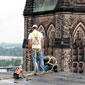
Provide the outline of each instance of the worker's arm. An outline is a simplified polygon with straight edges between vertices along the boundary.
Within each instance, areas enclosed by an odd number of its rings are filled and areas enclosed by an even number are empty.
[[[41,41],[41,46],[43,49],[44,45],[44,38],[42,38]]]
[[[28,41],[28,46],[29,54],[31,54],[31,50],[32,40],[30,38]]]

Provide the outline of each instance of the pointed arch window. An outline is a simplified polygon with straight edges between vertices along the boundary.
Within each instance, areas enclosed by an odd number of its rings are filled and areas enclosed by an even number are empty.
[[[45,29],[43,25],[40,25],[38,29],[38,31],[40,31],[43,35],[44,37],[45,35]]]
[[[75,28],[73,32],[73,42],[77,41],[75,40],[77,39],[81,39],[81,41],[84,36],[85,38],[85,28],[84,24],[80,22]]]
[[[53,24],[51,24],[48,29],[47,34],[47,35],[49,39],[49,46],[53,46],[54,45],[55,33],[55,28]]]
[[[51,25],[49,26],[47,31],[48,41],[48,54],[50,55],[54,55],[54,48],[55,36],[55,28],[53,24],[49,24]]]
[[[75,28],[73,32],[73,42],[72,55],[72,71],[78,73],[83,73],[84,71],[84,70],[85,64],[84,66],[85,60],[85,45],[81,44],[84,42],[85,44],[84,40],[85,42],[85,26],[81,21]]]

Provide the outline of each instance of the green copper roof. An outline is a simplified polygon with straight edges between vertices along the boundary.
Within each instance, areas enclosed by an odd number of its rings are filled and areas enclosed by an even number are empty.
[[[33,12],[41,12],[45,11],[54,10],[55,6],[56,7],[58,0],[34,0],[34,5]]]

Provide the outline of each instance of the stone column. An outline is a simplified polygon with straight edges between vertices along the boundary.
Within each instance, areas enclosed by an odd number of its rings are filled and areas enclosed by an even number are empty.
[[[68,72],[72,71],[71,70],[71,49],[67,48],[69,49],[63,49],[63,54],[62,52],[63,56],[63,60],[62,65],[63,69],[62,67],[63,71]]]
[[[58,69],[61,70],[61,64],[62,66],[61,61],[61,48],[55,48],[55,54],[54,55],[59,65]]]
[[[24,59],[23,57],[24,69],[26,71],[31,71],[32,69],[32,58],[33,57],[29,56],[28,51],[28,41],[26,44],[24,41],[25,45],[23,49],[23,53]],[[28,40],[28,36],[31,31],[32,25],[32,21],[33,21],[31,16],[27,16],[25,17],[24,18],[24,38],[27,42]]]

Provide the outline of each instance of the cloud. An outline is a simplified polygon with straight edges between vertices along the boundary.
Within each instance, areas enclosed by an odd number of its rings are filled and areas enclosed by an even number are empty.
[[[25,4],[25,0],[2,0],[0,3],[0,44],[1,42],[14,43],[22,43],[23,42],[24,32],[24,21],[23,12]]]

